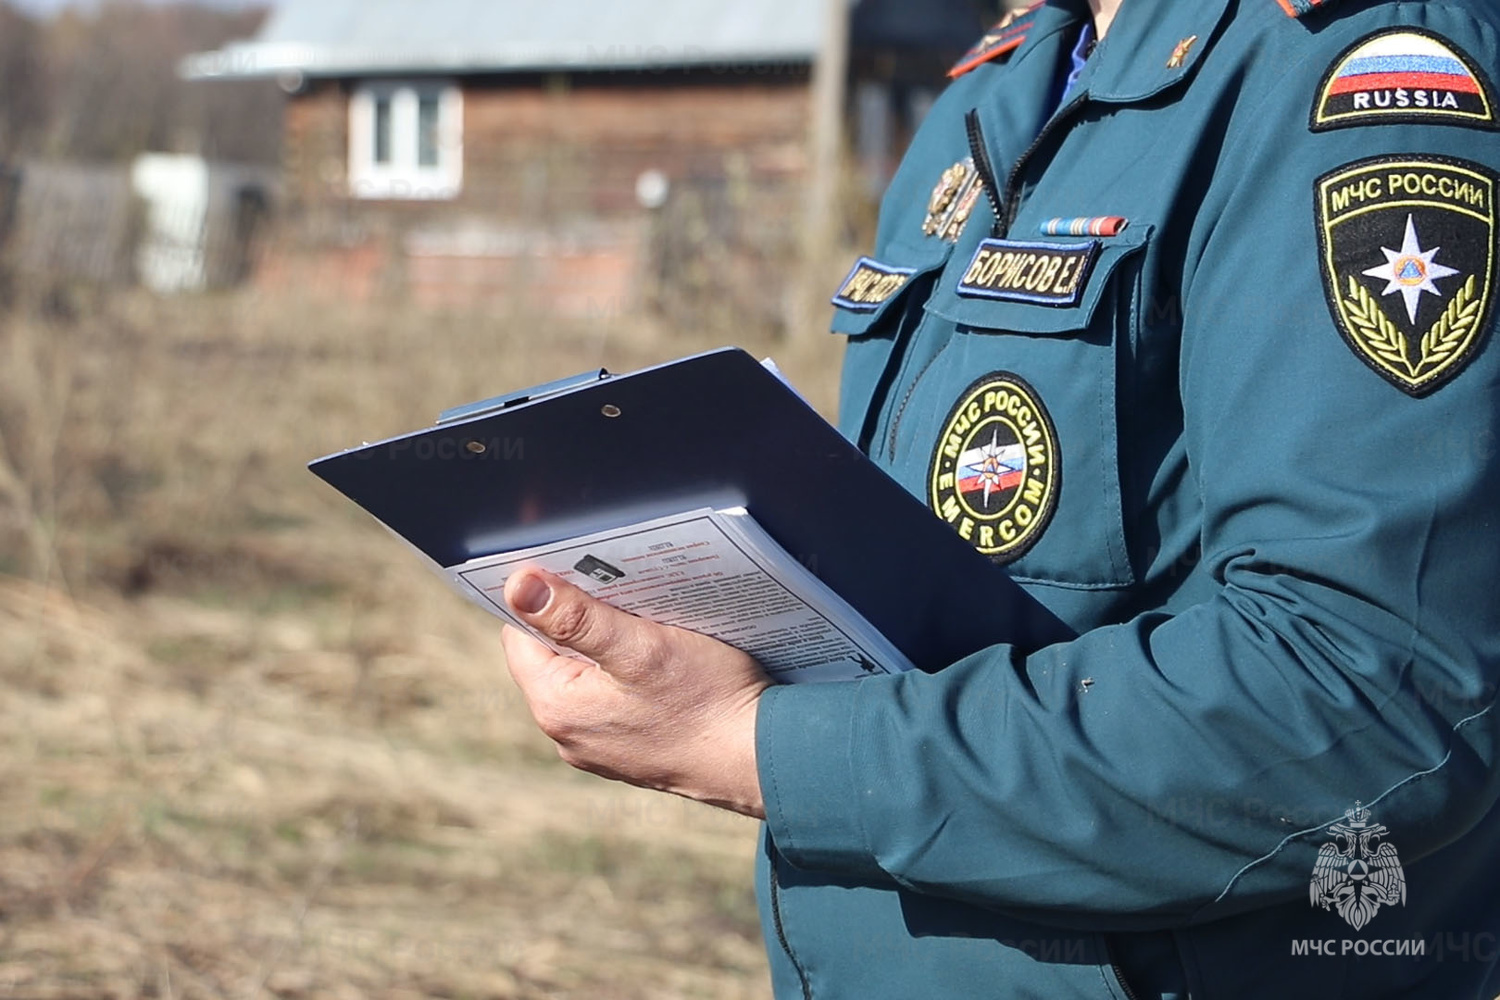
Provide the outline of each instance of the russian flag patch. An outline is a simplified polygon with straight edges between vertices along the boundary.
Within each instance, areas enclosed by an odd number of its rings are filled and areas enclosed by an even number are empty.
[[[1310,125],[1313,131],[1387,123],[1445,123],[1489,129],[1497,128],[1494,89],[1480,68],[1447,39],[1430,31],[1399,27],[1368,36],[1341,54],[1322,81]]]

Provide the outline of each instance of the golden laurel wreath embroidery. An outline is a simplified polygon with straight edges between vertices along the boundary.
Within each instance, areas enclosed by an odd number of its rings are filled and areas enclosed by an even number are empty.
[[[1420,358],[1415,364],[1409,359],[1407,339],[1386,316],[1372,294],[1353,277],[1349,277],[1350,297],[1343,302],[1352,332],[1371,355],[1398,369],[1408,379],[1416,381],[1445,364],[1463,347],[1478,320],[1481,304],[1474,300],[1476,277],[1471,275],[1435,325],[1423,336],[1420,346]]]
[[[1475,276],[1471,275],[1450,304],[1441,319],[1423,338],[1421,344],[1421,360],[1417,368],[1422,369],[1430,365],[1440,365],[1451,357],[1463,346],[1479,317],[1480,303],[1474,300]]]
[[[1403,334],[1389,321],[1372,296],[1354,277],[1349,276],[1350,298],[1344,301],[1350,324],[1356,336],[1371,355],[1406,370],[1408,374],[1414,377],[1415,373],[1407,356],[1407,342]]]

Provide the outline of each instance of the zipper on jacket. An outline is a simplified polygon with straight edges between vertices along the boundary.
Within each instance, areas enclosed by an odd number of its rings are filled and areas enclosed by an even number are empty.
[[[1087,99],[1087,91],[1079,94],[1059,110],[1044,126],[1038,135],[1017,160],[1009,175],[1002,199],[1007,211],[1002,216],[997,209],[996,234],[999,238],[1007,237],[1019,210],[1019,192],[1022,172],[1028,161],[1059,126],[1069,118]],[[976,113],[971,111],[971,145],[978,126]]]
[[[774,855],[768,858],[771,906],[774,926],[778,941],[799,979],[803,1000],[813,1000],[811,988],[805,972],[792,951],[783,925],[780,902],[781,893],[777,868],[778,857]]]
[[[887,460],[894,462],[896,457],[898,433],[905,413],[917,386],[947,348],[945,343],[923,366],[908,386],[890,424],[887,445]]]
[[[970,109],[965,116],[966,131],[971,156],[995,218],[996,234],[1004,216],[1004,209],[993,164],[989,156],[978,114],[977,109]]]
[[[1123,991],[1127,1000],[1139,1000],[1138,996],[1135,992],[1126,978],[1122,969],[1117,963],[1111,961],[1111,969],[1116,980]]]
[[[880,451],[880,433],[886,417],[892,412],[893,396],[910,364],[910,347],[915,338],[914,333],[926,316],[922,305],[929,298],[940,271],[922,274],[900,293],[903,301],[899,302],[899,315],[894,317],[896,329],[892,335],[892,347],[882,366],[880,376],[870,397],[871,401],[861,422],[857,447],[873,459]]]
[[[1105,958],[1116,981],[1127,1000],[1140,1000],[1139,996],[1132,987],[1125,974],[1124,970],[1114,956],[1114,950],[1108,937],[1100,939]]]

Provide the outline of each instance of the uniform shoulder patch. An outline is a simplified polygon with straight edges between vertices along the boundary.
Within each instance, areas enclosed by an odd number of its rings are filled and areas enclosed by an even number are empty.
[[[1340,333],[1359,359],[1406,394],[1425,397],[1460,374],[1478,355],[1493,314],[1496,261],[1496,195],[1500,174],[1470,161],[1425,155],[1375,157],[1351,163],[1320,178],[1316,185],[1316,209],[1325,293]]]
[[[984,35],[948,72],[949,79],[956,79],[981,65],[1014,51],[1023,44],[1037,9],[1044,5],[1045,0],[1038,0],[1027,8],[1009,13]]]
[[[1488,129],[1497,129],[1494,88],[1482,69],[1453,43],[1429,30],[1399,27],[1368,36],[1344,51],[1334,62],[1319,87],[1310,122],[1313,132],[1362,125],[1405,123],[1457,124]]]
[[[1011,372],[998,371],[978,379],[963,392],[948,415],[937,442],[929,473],[929,502],[932,510],[978,550],[1002,566],[1018,559],[1040,539],[1054,515],[1059,497],[1061,461],[1055,426],[1040,397],[1026,381]]]

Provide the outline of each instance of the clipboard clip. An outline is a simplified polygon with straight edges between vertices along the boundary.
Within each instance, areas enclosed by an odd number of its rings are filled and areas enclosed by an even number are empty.
[[[481,416],[545,397],[559,394],[612,377],[607,369],[600,368],[511,393],[476,402],[455,407],[442,411],[436,423],[440,426]]]

